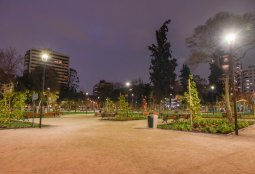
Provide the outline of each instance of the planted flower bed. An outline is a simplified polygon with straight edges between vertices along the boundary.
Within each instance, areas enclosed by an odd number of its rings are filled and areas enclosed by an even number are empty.
[[[193,121],[193,128],[191,129],[189,120],[181,120],[173,121],[172,123],[166,124],[158,125],[158,128],[164,129],[168,129],[185,131],[189,131],[200,132],[211,133],[216,134],[214,133],[227,134],[233,132],[235,127],[234,124],[235,123],[230,123],[225,119],[198,119]],[[248,121],[238,121],[238,129],[241,129],[247,127],[252,124],[254,124],[254,122]]]

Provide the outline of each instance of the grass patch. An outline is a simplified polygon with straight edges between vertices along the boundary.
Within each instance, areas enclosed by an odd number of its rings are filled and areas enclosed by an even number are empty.
[[[200,115],[204,118],[223,118],[222,113],[217,112],[217,113],[212,114],[214,113],[203,113]]]
[[[129,114],[128,116],[124,115],[118,115],[114,117],[107,117],[103,118],[104,120],[117,121],[122,121],[137,120],[145,120],[146,118],[147,117],[140,114]]]
[[[0,122],[0,128],[6,129],[10,129],[25,128],[35,128],[39,127],[39,124],[35,123],[32,126],[32,122],[22,121],[13,120],[9,122]],[[48,125],[42,125],[42,127],[46,127]]]
[[[193,124],[193,128],[191,129],[189,120],[181,120],[173,121],[172,123],[166,124],[158,125],[158,128],[164,129],[168,129],[186,131],[193,131],[198,132],[211,133],[215,134],[216,133],[223,134],[227,134],[233,132],[235,127],[234,124],[235,123],[230,123],[225,119],[197,119],[199,120],[194,120]],[[238,121],[238,129],[241,129],[247,127],[252,124],[254,124],[254,122],[248,121]]]

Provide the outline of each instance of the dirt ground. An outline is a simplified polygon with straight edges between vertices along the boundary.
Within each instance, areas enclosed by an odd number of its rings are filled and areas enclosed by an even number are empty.
[[[104,121],[92,116],[67,116],[60,118],[53,118],[43,119],[43,123],[51,125],[50,127],[26,129],[6,130],[0,130],[0,174],[67,174],[196,174],[200,173],[207,174],[232,174],[255,173],[255,126],[250,127],[240,132],[240,136],[228,135],[215,135],[164,130],[156,129],[146,129],[146,120],[122,122]]]

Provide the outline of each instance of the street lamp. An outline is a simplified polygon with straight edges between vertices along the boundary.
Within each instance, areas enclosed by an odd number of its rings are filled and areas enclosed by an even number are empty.
[[[131,83],[129,81],[125,83],[126,89],[127,87],[126,91],[126,95],[125,96],[127,97],[127,101],[129,104],[129,91],[132,91],[132,88],[129,89],[129,88],[131,85]]]
[[[126,84],[126,87],[130,87],[131,83],[130,82],[126,82],[125,86]]]
[[[236,38],[236,34],[234,33],[229,33],[228,35],[227,33],[225,40],[226,38],[227,43],[231,46],[232,44],[232,47],[235,42]]]
[[[43,95],[44,91],[45,79],[45,71],[46,63],[49,58],[49,54],[47,53],[43,53],[41,57],[43,63],[43,67],[42,82],[42,87],[41,102],[41,108],[40,115],[39,124],[39,128],[41,128],[42,121],[43,107],[43,103],[44,93]]]
[[[131,104],[133,109],[134,105],[133,102],[134,94],[132,93],[131,95],[132,99]]]
[[[234,33],[231,33],[227,34],[225,39],[229,46],[229,52],[230,72],[231,78],[233,93],[234,107],[234,111],[235,127],[235,134],[238,135],[238,129],[237,120],[237,116],[236,99],[235,82],[234,64],[234,58],[232,54],[233,54],[233,47],[234,47],[237,35]]]
[[[213,104],[214,100],[213,93],[214,95],[215,86],[213,84],[211,87],[210,85],[211,93],[212,105],[213,113],[214,115],[214,108]]]

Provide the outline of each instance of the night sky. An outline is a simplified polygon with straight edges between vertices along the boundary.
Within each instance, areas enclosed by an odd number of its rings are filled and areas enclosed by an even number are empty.
[[[50,48],[56,51],[64,53],[70,56],[70,66],[78,71],[81,89],[87,90],[91,91],[94,84],[103,79],[114,82],[116,81],[123,82],[140,78],[149,83],[149,75],[150,53],[147,47],[155,42],[155,30],[159,28],[165,20],[171,19],[168,38],[172,46],[173,55],[178,61],[179,66],[177,69],[178,74],[182,63],[189,57],[189,51],[185,46],[185,38],[189,37],[196,26],[204,24],[206,20],[217,12],[226,11],[241,14],[248,12],[255,13],[255,0],[124,0],[35,0],[0,0],[0,48],[15,47],[22,56],[29,48]],[[208,68],[205,66],[201,66],[193,71],[193,72],[207,78]],[[253,51],[248,57],[243,65],[255,64],[255,55]]]

